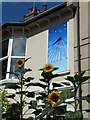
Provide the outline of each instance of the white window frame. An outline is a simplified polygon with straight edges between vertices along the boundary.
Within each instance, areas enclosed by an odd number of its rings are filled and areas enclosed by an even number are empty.
[[[20,38],[20,36],[15,36],[12,38],[9,39],[8,52],[8,57],[7,68],[7,72],[10,72],[11,64],[11,63],[12,58],[19,59],[17,58],[21,58],[25,59],[25,55],[23,56],[12,56],[12,52],[13,46],[14,37],[16,38]],[[6,75],[6,79],[13,79],[9,77],[10,75],[10,73],[7,73]],[[27,38],[23,36],[25,39]],[[25,52],[26,54],[26,50],[25,48]]]

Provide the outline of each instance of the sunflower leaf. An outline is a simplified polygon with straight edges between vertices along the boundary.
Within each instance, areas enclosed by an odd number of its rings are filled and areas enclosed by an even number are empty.
[[[66,120],[82,120],[83,118],[83,114],[82,113],[78,111],[74,112],[73,111],[69,111],[65,113],[65,116]]]
[[[88,94],[88,95],[83,97],[83,99],[87,101],[89,104],[90,102],[90,94]]]
[[[25,78],[25,82],[29,82],[35,78],[32,77],[27,77],[29,78]]]
[[[69,99],[73,97],[74,97],[74,92],[70,90],[65,90],[61,92],[60,95],[60,104],[64,102],[65,102],[65,100]]]
[[[59,83],[52,83],[54,89],[54,87],[62,87],[63,85]]]
[[[32,71],[30,68],[26,69],[27,68],[22,68],[21,71],[24,75],[27,71],[28,72]]]
[[[60,82],[63,84],[67,86],[70,86],[70,83],[68,82]]]
[[[16,92],[16,94],[25,94],[25,96],[28,91],[21,91],[23,92],[19,91],[21,92]]]
[[[15,96],[15,94],[10,95],[6,96],[8,98],[12,98],[12,100]]]
[[[42,75],[45,79],[50,80],[54,77],[53,76],[52,72],[45,72],[43,71],[41,75],[41,77]]]
[[[67,80],[73,83],[75,82],[74,79],[75,78],[71,76],[67,76],[67,78],[64,78]]]
[[[25,95],[28,97],[30,97],[34,98],[35,96],[35,92],[29,92]]]
[[[30,57],[26,59],[25,58],[25,62],[29,60],[30,59],[32,58]]]
[[[35,115],[39,115],[42,110],[43,109],[37,109],[33,112]]]
[[[5,89],[9,88],[10,89],[14,89],[15,90],[20,88],[20,86],[16,83],[6,83],[5,85]]]
[[[29,104],[33,107],[32,108],[36,109],[37,105],[37,101],[33,100],[29,102],[31,103]]]

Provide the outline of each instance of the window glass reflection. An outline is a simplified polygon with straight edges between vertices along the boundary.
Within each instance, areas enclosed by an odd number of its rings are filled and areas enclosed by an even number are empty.
[[[2,41],[2,57],[3,57],[7,56],[8,48],[9,39]]]
[[[24,38],[14,38],[12,50],[12,56],[24,56],[25,54],[25,53],[26,39]]]
[[[0,80],[5,79],[6,78],[7,66],[7,60],[9,59],[6,59],[0,62],[0,69],[1,67],[0,72]]]
[[[16,60],[18,59],[14,58],[16,59],[11,59],[11,67],[10,72],[13,72],[20,75],[19,69],[17,65],[16,64]],[[10,78],[17,78],[14,74],[10,74]]]

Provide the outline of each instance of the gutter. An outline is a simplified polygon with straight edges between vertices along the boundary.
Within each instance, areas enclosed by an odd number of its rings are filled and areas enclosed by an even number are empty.
[[[61,11],[66,8],[67,8],[72,11],[74,10],[71,10],[75,8],[74,7],[75,7],[77,6],[73,6],[73,7],[72,9],[72,5],[70,9],[70,5],[67,6],[67,2],[64,2],[64,3],[57,5],[57,6],[50,9],[42,13],[41,13],[38,15],[31,18],[26,21],[22,22],[11,22],[5,23],[1,25],[0,24],[0,28],[4,29],[5,27],[12,26],[24,26],[28,24],[30,24],[38,20],[44,18],[42,17],[46,17],[49,16],[49,15],[54,13],[58,11],[59,10],[60,11],[61,9]]]

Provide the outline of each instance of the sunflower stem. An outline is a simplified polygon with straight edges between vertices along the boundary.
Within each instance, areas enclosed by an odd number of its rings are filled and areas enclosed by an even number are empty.
[[[50,83],[48,79],[48,90],[47,88],[48,92],[48,96],[49,95],[49,91]]]
[[[21,72],[21,82],[20,80],[21,86],[21,96],[20,100],[21,104],[21,120],[22,120],[23,116],[23,109],[22,111],[23,107],[22,109],[23,104],[23,100],[22,102],[23,96],[22,92],[23,88],[23,83],[22,82],[23,74]]]

